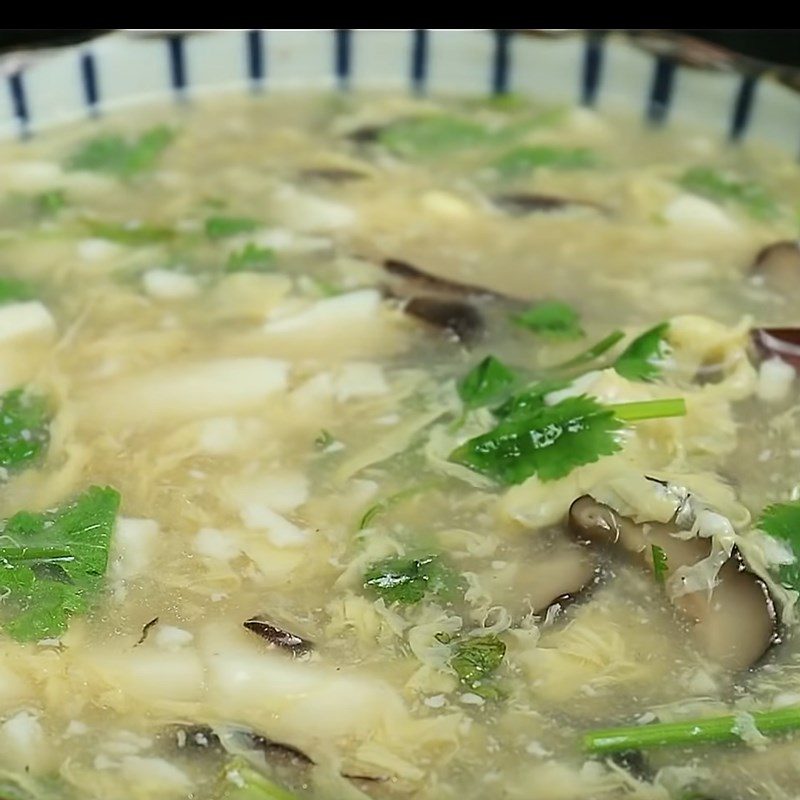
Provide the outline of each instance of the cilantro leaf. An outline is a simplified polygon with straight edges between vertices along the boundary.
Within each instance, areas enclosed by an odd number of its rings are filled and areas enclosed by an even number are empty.
[[[651,550],[653,565],[653,572],[656,582],[660,584],[664,584],[667,571],[668,571],[668,559],[665,550],[658,545],[652,544]]]
[[[44,399],[37,395],[27,393],[19,387],[0,396],[0,466],[7,469],[22,467],[40,457],[49,443],[49,425],[50,417]]]
[[[580,326],[578,313],[570,306],[560,301],[544,301],[533,306],[529,309],[512,317],[514,324],[551,339],[572,339],[579,338],[585,334]]]
[[[32,284],[20,279],[12,277],[0,277],[0,305],[8,303],[30,300],[37,297],[37,292]]]
[[[594,152],[586,148],[568,148],[549,145],[536,145],[532,146],[522,146],[509,151],[494,162],[492,166],[502,177],[509,178],[525,175],[537,168],[544,167],[567,170],[593,167],[597,165],[597,158]]]
[[[152,168],[163,151],[173,140],[176,133],[165,125],[150,129],[135,139],[127,138],[114,134],[104,135],[85,142],[70,158],[67,163],[68,169],[108,172],[123,178],[129,178],[136,174]]]
[[[364,576],[364,586],[375,592],[388,603],[412,604],[418,602],[427,594],[431,594],[446,597],[451,595],[460,588],[460,578],[434,554],[420,557],[390,558],[377,563],[369,567]]]
[[[568,397],[552,405],[538,405],[534,394],[530,411],[514,410],[493,429],[462,444],[450,454],[449,460],[486,475],[504,485],[518,484],[535,474],[543,482],[563,477],[579,466],[597,461],[603,456],[618,452],[620,445],[616,433],[628,422],[671,416],[683,416],[686,412],[685,403],[681,398],[636,402],[607,406],[588,396]]]
[[[503,694],[494,686],[486,680],[498,669],[505,655],[506,649],[505,643],[493,634],[460,640],[455,646],[453,654],[450,659],[449,663],[458,676],[460,681],[471,691],[489,699],[496,699]]]
[[[399,120],[384,128],[378,133],[378,141],[393,152],[406,156],[429,156],[484,144],[492,139],[492,134],[479,124],[458,117],[443,115],[432,115]]]
[[[86,220],[85,223],[91,236],[108,240],[126,246],[136,247],[166,242],[175,238],[175,231],[165,227],[146,224],[129,224],[113,222],[104,222],[93,220]]]
[[[36,209],[41,216],[54,216],[63,208],[67,205],[66,193],[61,189],[55,189],[40,193],[33,198]]]
[[[774,219],[779,213],[778,205],[761,184],[750,180],[741,179],[711,167],[700,166],[688,169],[678,180],[678,184],[689,191],[716,201],[728,201],[740,206],[743,210],[755,219],[764,220]]]
[[[602,456],[616,453],[621,448],[614,434],[623,426],[611,411],[589,396],[567,398],[551,406],[543,405],[526,413],[512,416],[487,433],[467,441],[450,454],[449,460],[461,464],[490,477],[505,485],[517,484],[534,475],[545,481],[561,478],[578,466],[596,461]]]
[[[99,590],[106,570],[111,537],[120,500],[118,492],[112,488],[93,486],[69,504],[58,509],[39,513],[20,511],[5,522],[3,537],[25,548],[64,548],[70,552],[70,558],[36,563],[8,563],[0,572],[0,589],[5,597],[4,610],[9,617],[4,626],[6,632],[19,641],[33,641],[58,635],[66,629],[71,616],[85,612],[94,594]]]
[[[264,248],[252,243],[248,243],[241,249],[230,254],[227,260],[225,268],[227,272],[241,272],[245,271],[258,272],[267,272],[273,270],[276,252],[269,248]]]
[[[632,341],[614,363],[614,368],[618,374],[630,380],[650,382],[659,377],[661,373],[661,366],[670,349],[666,340],[669,330],[669,323],[664,322],[650,329]]]
[[[523,416],[532,411],[537,410],[545,405],[544,397],[552,392],[558,391],[567,387],[571,381],[564,379],[545,379],[512,396],[500,406],[492,411],[495,416],[502,419],[506,419]]]
[[[788,544],[795,555],[795,560],[792,564],[781,565],[778,571],[781,582],[790,589],[800,590],[800,499],[783,503],[777,503],[770,505],[763,510],[758,520],[756,527],[772,537]]]
[[[476,408],[498,400],[517,379],[517,374],[493,355],[489,355],[467,373],[457,386],[458,393],[467,408]]]
[[[224,216],[220,215],[207,218],[205,222],[205,232],[208,238],[215,240],[253,231],[262,226],[257,220],[245,217],[229,216]]]

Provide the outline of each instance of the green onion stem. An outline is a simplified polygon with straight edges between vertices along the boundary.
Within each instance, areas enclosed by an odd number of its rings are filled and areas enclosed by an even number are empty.
[[[625,337],[625,333],[620,330],[616,330],[595,344],[580,353],[571,359],[546,369],[546,372],[554,372],[568,370],[592,362],[605,353]]]
[[[683,398],[662,399],[610,405],[606,407],[613,412],[618,420],[630,422],[660,418],[686,416],[686,404]]]
[[[715,744],[740,740],[739,721],[735,715],[721,717],[596,730],[586,733],[583,738],[583,747],[586,752],[599,755],[626,751],[662,747],[689,746],[697,744]],[[800,728],[800,705],[767,712],[757,712],[752,714],[757,730],[764,735],[775,734]]]

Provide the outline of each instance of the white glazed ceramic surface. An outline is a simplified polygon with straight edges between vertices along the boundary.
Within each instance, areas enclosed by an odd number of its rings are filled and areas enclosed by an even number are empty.
[[[267,92],[297,89],[386,89],[427,93],[481,94],[510,91],[528,94],[544,102],[579,102],[605,110],[641,110],[642,118],[654,124],[685,120],[732,139],[755,137],[769,140],[794,153],[800,144],[800,93],[770,78],[712,49],[705,68],[686,64],[692,60],[666,40],[648,48],[635,45],[628,37],[570,30],[533,37],[529,32],[409,30],[239,30],[231,31],[173,32],[144,36],[120,31],[80,45],[42,53],[6,57],[0,66],[5,86],[0,86],[0,137],[29,136],[50,126],[85,117],[105,115],[135,104],[173,99],[182,103],[209,92]]]

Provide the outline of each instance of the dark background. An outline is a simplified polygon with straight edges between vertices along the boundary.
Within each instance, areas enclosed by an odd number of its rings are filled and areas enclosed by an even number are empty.
[[[800,66],[800,29],[744,30],[730,30],[676,29],[677,32],[691,34],[751,56],[765,60],[787,65]],[[33,46],[42,44],[65,43],[75,42],[105,32],[99,29],[91,30],[63,29],[53,30],[31,29],[0,29],[0,51],[11,49],[21,46]]]

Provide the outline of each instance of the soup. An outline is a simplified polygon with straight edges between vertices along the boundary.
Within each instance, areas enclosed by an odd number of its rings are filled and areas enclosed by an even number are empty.
[[[789,156],[756,146],[732,148],[695,129],[656,131],[580,108],[541,107],[513,96],[484,100],[289,95],[255,99],[212,99],[181,110],[156,108],[3,146],[0,215],[0,436],[3,591],[0,612],[0,795],[16,798],[354,798],[641,798],[791,798],[800,779],[793,729],[800,724],[800,676],[795,630],[800,532],[796,309],[800,291],[796,206],[800,176]]]

